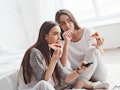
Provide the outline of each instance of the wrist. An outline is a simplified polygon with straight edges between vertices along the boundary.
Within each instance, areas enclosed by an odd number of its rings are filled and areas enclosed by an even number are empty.
[[[68,46],[70,42],[71,41],[65,41],[64,45]]]
[[[56,64],[58,60],[56,59],[51,58],[51,61],[49,61]]]
[[[101,48],[99,47],[101,46],[96,46],[97,49]]]
[[[78,67],[76,71],[78,75],[79,74],[81,74],[83,73],[79,71],[81,70],[80,67]]]

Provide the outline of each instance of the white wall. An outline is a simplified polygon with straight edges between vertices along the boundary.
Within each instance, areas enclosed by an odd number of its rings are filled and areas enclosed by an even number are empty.
[[[1,42],[3,42],[9,50],[10,49],[14,49],[12,48],[16,49],[19,48],[21,49],[25,47],[27,47],[25,46],[27,45],[22,43],[25,42],[28,44],[27,40],[27,36],[24,34],[26,34],[25,29],[23,23],[23,21],[21,17],[20,10],[18,6],[18,4],[16,0],[1,0],[0,3],[0,14],[1,12],[0,17],[0,37],[2,41],[0,41]],[[21,46],[18,45],[22,44],[21,45]]]
[[[0,41],[1,47],[0,48],[4,48],[2,47],[4,44],[6,48],[7,47],[8,50],[14,50],[25,49],[29,47],[31,45],[36,41],[36,38],[39,32],[39,29],[42,23],[46,20],[54,20],[54,15],[57,9],[62,6],[58,3],[62,1],[50,0],[52,1],[46,0],[48,1],[42,0],[0,0],[0,34]]]
[[[83,23],[81,24],[89,27],[93,27],[91,28],[95,29],[95,31],[96,31],[103,37],[105,41],[103,45],[103,48],[106,49],[116,48],[120,47],[120,17],[115,18],[107,19],[103,20],[94,22],[87,23]]]
[[[57,10],[60,9],[61,5],[58,4],[61,2],[55,2],[54,0],[48,2],[50,3],[48,4],[45,2],[47,1],[41,0],[0,0],[0,49],[2,48],[6,48],[6,46],[8,50],[16,50],[25,49],[27,48],[35,42],[39,31],[39,29],[44,20],[49,20],[53,19],[54,21],[54,15]],[[101,34],[102,34],[105,40],[104,48],[113,48],[120,47],[120,23],[116,23],[110,24],[111,23],[104,25],[105,24],[99,25],[93,25],[92,27]],[[55,8],[56,6],[54,5],[57,5],[57,8]],[[49,13],[51,14],[47,14],[47,12]],[[43,4],[42,1],[45,3]],[[2,46],[4,45],[5,47]],[[54,11],[53,9],[54,7]],[[53,4],[50,4],[51,3]]]
[[[115,48],[120,47],[120,23],[113,23],[111,24],[103,25],[92,27],[101,34],[104,38],[105,42],[103,46],[104,49]]]
[[[0,42],[6,46],[8,50],[16,50],[28,48],[32,43],[33,45],[33,37],[35,33],[36,21],[35,22],[36,18],[35,16],[36,12],[35,14],[34,2],[35,4],[34,0],[0,0],[0,14],[1,12],[0,17]],[[2,48],[1,46],[0,48]]]

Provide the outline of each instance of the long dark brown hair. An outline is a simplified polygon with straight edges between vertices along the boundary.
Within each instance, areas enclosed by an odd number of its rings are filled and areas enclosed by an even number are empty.
[[[38,38],[37,42],[26,51],[22,61],[20,70],[21,70],[25,84],[27,84],[31,82],[32,78],[34,78],[33,70],[30,64],[30,60],[29,62],[30,58],[30,53],[32,48],[38,48],[36,49],[40,50],[44,57],[47,65],[49,65],[50,61],[49,63],[50,59],[50,57],[51,53],[50,53],[47,41],[46,42],[45,37],[48,33],[49,35],[49,33],[52,27],[53,28],[55,26],[59,25],[58,24],[52,21],[47,21],[43,23],[40,29]],[[57,66],[55,67],[56,77],[59,79],[58,69]]]
[[[66,15],[71,19],[74,24],[75,31],[76,30],[77,30],[81,29],[76,20],[72,13],[68,10],[66,9],[60,9],[62,10],[58,10],[56,13],[55,17],[55,21],[58,23],[60,23],[60,16],[62,15]],[[60,33],[63,34],[64,31],[61,29],[63,31]],[[63,38],[61,34],[62,39],[63,39]]]

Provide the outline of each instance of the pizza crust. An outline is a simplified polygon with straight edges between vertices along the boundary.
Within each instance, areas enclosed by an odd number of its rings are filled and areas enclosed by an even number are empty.
[[[56,48],[61,48],[61,45],[59,44],[49,44],[49,47],[53,49],[54,50],[58,49]]]

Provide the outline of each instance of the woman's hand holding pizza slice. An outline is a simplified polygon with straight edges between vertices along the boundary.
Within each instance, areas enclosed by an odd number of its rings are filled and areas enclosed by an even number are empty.
[[[97,38],[95,39],[99,38],[100,40],[100,34],[99,36],[98,32],[96,32],[90,36],[89,39],[90,40],[94,39]]]
[[[96,32],[90,36],[89,41],[93,39],[96,39],[97,42],[92,45],[98,47],[103,45],[104,41],[104,39],[97,33],[99,32]]]
[[[51,49],[51,58],[55,60],[58,60],[62,55],[63,49],[62,51],[62,46],[60,44],[54,43],[56,44],[49,44],[49,46]]]
[[[49,44],[49,47],[53,49],[54,50],[58,49],[56,48],[61,48],[63,47],[59,44]]]

